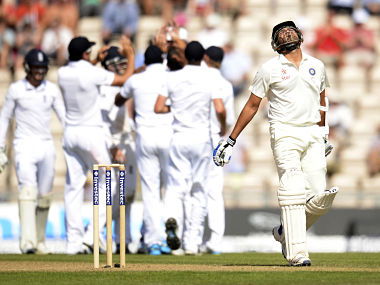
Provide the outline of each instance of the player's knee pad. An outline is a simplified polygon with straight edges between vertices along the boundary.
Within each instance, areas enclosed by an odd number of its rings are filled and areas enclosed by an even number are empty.
[[[305,205],[291,205],[287,206],[281,206],[281,216],[284,236],[285,244],[286,244],[285,251],[286,259],[291,262],[301,256],[308,257],[308,254],[306,244],[306,224]]]
[[[24,186],[20,188],[18,195],[18,199],[21,201],[37,201],[38,190],[37,187],[31,186]]]
[[[280,180],[280,186],[278,192],[278,200],[280,206],[299,205],[304,205],[306,202],[306,196],[305,183],[304,176],[302,171],[294,168],[295,169],[288,169],[281,175]]]
[[[306,203],[306,212],[312,215],[316,215],[320,216],[323,215],[329,211],[332,206],[335,197],[339,190],[338,187],[332,187],[331,189],[327,190],[320,194],[317,194]]]

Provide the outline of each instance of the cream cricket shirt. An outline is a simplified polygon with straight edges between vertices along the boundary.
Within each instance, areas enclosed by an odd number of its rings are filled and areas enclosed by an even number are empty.
[[[299,68],[289,61],[282,55],[272,59],[263,64],[257,73],[249,90],[255,95],[261,98],[267,96],[269,103],[269,122],[272,123],[278,122],[300,126],[311,125],[320,122],[320,116],[319,110],[320,102],[320,93],[329,85],[324,65],[321,61],[313,57],[303,53],[303,58]]]
[[[23,79],[11,84],[7,93],[0,117],[0,146],[3,147],[5,143],[7,130],[9,125],[9,121],[14,115],[16,123],[15,139],[25,139],[38,138],[44,140],[48,140],[52,139],[50,128],[51,116],[51,110],[53,109],[56,113],[60,121],[64,121],[65,111],[60,90],[56,85],[48,81],[43,81],[42,84],[37,87],[32,86],[26,79]]]
[[[66,109],[66,126],[103,126],[99,103],[99,89],[101,85],[111,85],[114,79],[115,74],[102,68],[94,66],[89,62],[84,60],[69,62],[68,66],[61,67],[58,71],[58,82],[63,94],[64,101]]]
[[[216,87],[214,93],[218,95],[222,98],[226,111],[226,119],[227,127],[231,127],[234,123],[235,119],[234,104],[234,97],[232,84],[224,78],[219,70],[215,68],[209,68],[210,71],[215,78],[211,83]],[[215,109],[213,104],[211,104],[211,133],[218,135],[221,131],[220,127],[220,123],[217,118]]]
[[[136,115],[135,119],[137,131],[142,127],[158,127],[162,126],[167,127],[171,127],[173,118],[171,113],[163,114],[155,114],[154,109],[155,103],[158,95],[167,96],[166,85],[166,67],[162,64],[152,64],[147,67],[145,71],[141,73],[135,74],[128,79],[124,84],[120,92],[121,96],[125,98],[134,98],[134,102]]]
[[[214,78],[206,66],[204,67],[192,65],[186,65],[183,69],[172,72],[168,72],[167,85],[169,98],[171,102],[171,111],[174,117],[173,124],[173,128],[174,132],[178,132],[187,133],[191,132],[195,135],[201,137],[210,137],[210,110],[212,102],[212,99],[221,98],[221,95],[216,92],[214,92],[213,83]]]

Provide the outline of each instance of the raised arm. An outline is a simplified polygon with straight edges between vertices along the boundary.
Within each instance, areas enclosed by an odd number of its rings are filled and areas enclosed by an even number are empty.
[[[112,86],[122,86],[125,82],[134,72],[135,62],[134,64],[135,57],[134,50],[132,46],[132,44],[128,37],[124,36],[122,36],[120,42],[121,42],[122,50],[123,55],[127,58],[128,63],[127,68],[124,74],[122,75],[115,74],[115,77],[113,83],[112,81]]]

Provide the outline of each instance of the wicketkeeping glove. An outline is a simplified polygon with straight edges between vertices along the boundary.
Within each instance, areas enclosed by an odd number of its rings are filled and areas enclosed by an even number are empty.
[[[332,152],[333,148],[334,148],[332,144],[331,145],[326,137],[324,138],[325,146],[325,157],[326,157]]]
[[[0,172],[1,174],[8,163],[8,159],[6,155],[6,149],[4,147],[0,147]]]
[[[218,144],[218,146],[214,149],[213,154],[213,159],[214,163],[218,166],[222,166],[222,167],[226,164],[228,164],[231,158],[232,150],[232,148],[236,142],[236,140],[235,140],[230,137],[226,140],[222,139]]]

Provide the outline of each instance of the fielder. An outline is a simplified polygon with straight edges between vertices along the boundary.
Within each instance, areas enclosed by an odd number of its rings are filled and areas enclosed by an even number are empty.
[[[101,115],[99,87],[105,85],[120,86],[130,77],[134,69],[134,53],[130,41],[124,36],[121,40],[123,54],[127,57],[128,65],[126,72],[122,75],[117,74],[92,65],[90,61],[91,48],[95,44],[84,37],[77,37],[72,39],[68,47],[69,55],[69,62],[67,66],[61,67],[58,71],[58,81],[62,91],[66,109],[65,127],[63,145],[67,168],[64,198],[65,202],[67,234],[67,254],[73,254],[82,253],[93,246],[93,225],[91,220],[85,233],[82,218],[80,212],[83,201],[84,186],[87,178],[87,172],[92,168],[93,164],[107,164],[111,162]],[[99,228],[103,228],[106,220],[105,211],[105,183],[100,183],[99,192],[100,197]],[[98,58],[101,62],[103,53],[99,53]]]
[[[210,167],[209,174],[207,178],[206,186],[208,195],[207,213],[208,219],[208,223],[211,233],[211,235],[208,241],[206,241],[203,251],[214,254],[219,254],[222,249],[222,240],[225,229],[225,214],[223,194],[224,177],[223,168],[216,167],[214,163],[210,163]],[[224,56],[223,48],[212,46],[206,49],[204,59],[205,62],[215,77],[213,84],[216,88],[216,92],[221,96],[226,110],[226,120],[227,128],[231,127],[235,119],[234,104],[234,96],[232,84],[223,77],[220,71],[220,67]],[[211,105],[211,135],[213,148],[216,148],[221,138],[221,126],[216,115],[215,109]]]
[[[165,114],[158,114],[154,113],[154,107],[158,94],[166,95],[166,69],[163,63],[163,53],[157,46],[151,45],[146,49],[144,55],[145,71],[134,75],[125,83],[116,99],[118,105],[122,104],[127,100],[132,98],[135,104],[136,120],[136,130],[137,134],[136,143],[136,147],[137,163],[141,179],[141,186],[144,209],[143,219],[144,225],[144,241],[148,248],[149,255],[160,255],[163,253],[170,253],[170,249],[163,242],[165,238],[165,233],[162,224],[163,221],[161,199],[161,188],[165,188],[166,182],[169,146],[172,135],[172,128],[171,126],[173,118],[171,113]]]
[[[207,203],[206,180],[209,170],[210,158],[208,152],[212,149],[210,133],[210,107],[212,102],[222,127],[221,134],[225,133],[226,124],[225,122],[226,112],[220,95],[214,93],[211,84],[213,77],[207,68],[200,66],[205,50],[199,42],[193,41],[188,44],[185,49],[185,54],[188,64],[182,69],[167,74],[167,95],[159,95],[154,108],[156,113],[165,113],[171,111],[173,115],[173,135],[169,152],[168,180],[167,189],[164,200],[164,205],[167,219],[165,224],[167,236],[167,242],[172,251],[181,248],[181,242],[176,231],[179,225],[183,225],[184,200],[189,193],[192,199],[185,199],[193,202],[190,217],[184,217],[190,221],[184,223],[190,227],[185,227],[183,234],[183,247],[186,254],[197,254],[201,244]],[[166,105],[166,100],[170,98],[170,106]]]
[[[133,112],[133,101],[130,101],[121,108],[114,106],[115,97],[120,91],[120,87],[104,85],[100,87],[100,100],[101,112],[106,134],[108,148],[111,152],[113,162],[117,163],[124,164],[127,174],[127,178],[125,183],[126,191],[126,234],[126,253],[130,253],[128,245],[132,242],[131,229],[131,205],[134,199],[136,188],[136,179],[137,173],[135,151]],[[128,63],[126,57],[120,53],[118,47],[113,46],[104,51],[106,55],[102,61],[102,65],[105,69],[120,75],[123,75],[126,71]],[[115,231],[116,253],[120,253],[119,211],[120,207],[114,206],[112,216],[115,223]],[[119,204],[119,198],[118,191],[113,191],[113,198],[114,204]]]
[[[325,88],[329,86],[324,65],[321,61],[302,52],[300,46],[303,40],[301,32],[292,21],[287,21],[274,26],[272,33],[272,47],[280,55],[263,64],[257,73],[250,88],[251,94],[236,123],[234,128],[227,141],[222,140],[214,151],[214,161],[217,165],[222,166],[229,162],[233,145],[241,132],[255,115],[263,97],[267,96],[269,103],[269,118],[272,150],[279,177],[278,199],[281,212],[281,226],[273,228],[273,235],[282,245],[283,254],[291,266],[310,266],[311,264],[306,244],[306,230],[322,215],[330,209],[338,189],[334,187],[326,191],[326,155],[331,151],[327,139],[325,124],[326,103],[325,96]]]
[[[24,66],[26,77],[10,85],[0,117],[0,174],[8,160],[5,154],[5,141],[10,119],[15,116],[16,128],[13,144],[15,152],[15,160],[19,191],[18,195],[20,224],[21,228],[20,237],[20,249],[22,253],[30,253],[45,254],[49,252],[45,244],[45,236],[47,220],[51,201],[51,194],[55,170],[55,152],[53,139],[50,130],[51,112],[53,108],[62,124],[64,120],[65,112],[61,94],[58,86],[44,79],[48,71],[48,58],[45,53],[38,49],[32,49],[25,55]]]

